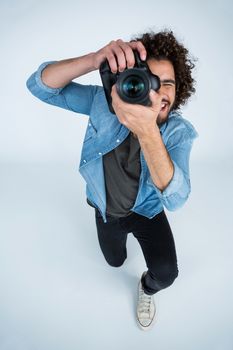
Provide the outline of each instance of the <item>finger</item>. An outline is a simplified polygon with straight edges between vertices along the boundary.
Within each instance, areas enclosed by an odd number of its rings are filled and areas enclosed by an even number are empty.
[[[123,102],[120,98],[117,92],[116,85],[115,83],[112,87],[111,94],[112,100],[113,98],[115,102]]]
[[[113,104],[118,105],[125,106],[127,103],[122,100],[117,92],[116,85],[115,83],[112,87],[111,93],[112,101]]]
[[[116,67],[119,71],[123,71],[126,67],[126,59],[125,54],[123,49],[122,51],[122,49],[117,42],[113,41],[111,43],[111,53],[115,54],[115,59],[116,65],[114,65],[114,72],[112,73],[115,73],[115,69]],[[117,64],[117,68],[116,66]]]
[[[119,72],[125,71],[124,70],[126,67],[126,58],[123,50],[119,47],[114,47],[114,49],[113,50],[117,58],[117,68]]]
[[[127,66],[127,68],[133,68],[135,63],[135,59],[133,51],[129,44],[124,42],[123,40],[119,39],[118,38],[117,42],[120,47],[121,47],[124,52],[126,60]]]
[[[151,105],[152,109],[154,107],[161,106],[162,102],[162,97],[152,89],[151,89],[149,93],[149,96],[152,103],[152,107]]]
[[[112,99],[117,100],[119,97],[116,90],[116,86],[115,83],[112,87],[111,91],[111,95]]]
[[[116,84],[115,84],[113,85],[112,86],[111,91],[111,95],[114,95],[116,92]]]
[[[111,41],[109,45],[108,46],[106,57],[109,63],[110,68],[112,72],[112,73],[116,73],[118,69],[118,61],[120,61],[125,60],[123,51],[122,50],[115,42],[116,41]]]
[[[141,41],[137,41],[133,40],[129,42],[129,45],[134,49],[138,50],[141,59],[144,60],[146,59],[147,53],[145,48]]]
[[[110,52],[106,54],[106,57],[108,61],[110,68],[112,72],[112,73],[116,73],[117,71],[117,63],[116,58],[113,51],[111,50],[108,51]]]

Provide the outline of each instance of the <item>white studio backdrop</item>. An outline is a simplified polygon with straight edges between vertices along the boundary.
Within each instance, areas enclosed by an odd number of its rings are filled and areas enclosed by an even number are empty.
[[[133,35],[151,29],[156,31],[166,27],[172,29],[179,40],[183,42],[193,56],[198,58],[194,75],[197,81],[196,87],[197,91],[182,111],[184,116],[192,122],[199,132],[200,136],[192,151],[192,159],[206,159],[227,158],[232,154],[232,103],[233,94],[232,89],[233,71],[231,60],[233,49],[231,44],[232,32],[232,6],[230,1],[187,1],[166,2],[146,1],[138,7],[134,1],[120,1],[116,2],[102,1],[96,3],[89,1],[69,1],[65,2],[25,0],[21,1],[1,2],[1,68],[2,85],[0,85],[1,101],[0,155],[3,162],[22,161],[78,161],[88,116],[78,114],[47,105],[33,97],[27,89],[25,83],[30,74],[35,71],[42,62],[80,56],[98,50],[112,40],[120,38],[127,41]],[[95,71],[78,78],[77,81],[84,84],[101,84],[99,73]]]
[[[232,263],[232,189],[233,166],[232,162],[233,144],[232,130],[233,72],[232,63],[233,5],[230,0],[162,1],[93,1],[69,0],[62,2],[51,0],[0,1],[1,65],[0,164],[0,350],[34,350],[119,349],[123,350],[149,348],[183,350],[231,350],[233,346],[232,332],[233,316],[231,267]],[[177,247],[180,276],[173,286],[155,297],[158,308],[158,323],[151,333],[143,334],[134,323],[135,289],[144,261],[136,241],[129,237],[128,248],[129,258],[121,270],[110,269],[104,260],[97,242],[92,208],[85,203],[85,183],[78,171],[81,149],[88,117],[43,103],[27,90],[26,81],[42,62],[76,57],[98,50],[112,40],[120,38],[127,41],[133,36],[150,30],[159,31],[166,28],[171,30],[197,60],[194,72],[197,92],[182,110],[183,116],[191,122],[199,133],[199,138],[195,139],[191,155],[191,174],[192,192],[189,200],[181,210],[167,213],[173,230]],[[99,73],[95,71],[80,77],[76,81],[85,84],[101,84]]]

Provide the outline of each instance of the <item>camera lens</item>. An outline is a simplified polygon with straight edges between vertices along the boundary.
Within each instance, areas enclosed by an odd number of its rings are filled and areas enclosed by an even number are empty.
[[[131,75],[130,74],[122,83],[122,91],[127,97],[132,98],[136,98],[138,97],[144,92],[145,86],[143,79],[140,78],[142,77]]]

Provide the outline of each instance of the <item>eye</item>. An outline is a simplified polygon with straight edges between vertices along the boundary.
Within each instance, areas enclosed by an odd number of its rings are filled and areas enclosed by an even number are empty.
[[[164,83],[161,85],[166,86],[174,86],[174,84],[170,83]]]
[[[162,86],[175,86],[175,80],[173,79],[161,79],[160,81]]]

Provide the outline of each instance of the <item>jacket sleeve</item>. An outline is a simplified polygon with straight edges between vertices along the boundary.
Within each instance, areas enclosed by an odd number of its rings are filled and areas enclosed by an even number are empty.
[[[170,211],[174,211],[183,206],[187,199],[191,191],[190,175],[189,166],[190,155],[194,139],[199,136],[194,128],[191,133],[187,133],[175,138],[175,143],[168,145],[167,150],[173,163],[174,167],[174,171],[173,176],[167,187],[162,191],[153,183],[151,176],[150,175],[148,180],[149,184],[153,185],[163,205]]]
[[[101,87],[97,85],[83,85],[75,82],[71,82],[64,87],[60,88],[52,88],[43,83],[41,76],[42,70],[48,65],[58,61],[48,61],[41,64],[38,68],[26,81],[26,85],[30,92],[36,97],[42,101],[49,104],[62,108],[78,113],[90,115],[91,106],[95,95]]]

